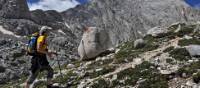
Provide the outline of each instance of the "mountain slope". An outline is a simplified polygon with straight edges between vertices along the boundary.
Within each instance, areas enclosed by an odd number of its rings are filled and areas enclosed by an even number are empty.
[[[147,30],[156,26],[167,26],[171,24],[172,23],[178,22],[193,21],[198,21],[199,19],[199,11],[191,8],[182,0],[164,0],[166,1],[160,0],[122,0],[124,1],[118,0],[90,0],[90,3],[87,4],[83,6],[79,6],[75,8],[69,10],[62,13],[64,16],[66,22],[69,25],[72,32],[79,36],[82,32],[79,28],[79,26],[83,25],[90,26],[96,26],[108,31],[111,40],[113,44],[113,45],[117,45],[118,43],[128,41],[126,40],[136,39],[142,36],[146,33]]]

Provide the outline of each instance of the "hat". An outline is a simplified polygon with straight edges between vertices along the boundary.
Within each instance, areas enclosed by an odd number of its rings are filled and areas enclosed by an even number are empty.
[[[39,33],[40,33],[40,35],[44,34],[45,33],[50,29],[53,29],[51,28],[46,26],[42,26]]]

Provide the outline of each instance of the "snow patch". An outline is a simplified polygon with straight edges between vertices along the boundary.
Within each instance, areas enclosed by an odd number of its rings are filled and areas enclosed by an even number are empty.
[[[12,32],[5,29],[1,26],[0,27],[0,32],[2,32],[4,34],[11,35],[16,37],[18,38],[21,37],[17,35]]]

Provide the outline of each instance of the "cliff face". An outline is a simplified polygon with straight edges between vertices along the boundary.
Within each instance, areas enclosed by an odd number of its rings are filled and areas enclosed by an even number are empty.
[[[18,19],[25,18],[29,18],[30,16],[30,14],[27,3],[26,4],[26,0],[0,0],[0,16],[2,17],[9,18]]]
[[[145,34],[146,31],[151,28],[157,26],[165,26],[175,22],[196,21],[200,20],[199,19],[199,11],[195,10],[191,8],[182,0],[129,0],[91,0],[89,4],[87,4],[84,6],[78,6],[77,8],[71,9],[62,13],[64,17],[66,22],[70,25],[72,31],[79,36],[81,35],[79,28],[80,24],[90,26],[96,26],[101,28],[107,30],[110,35],[111,40],[113,43],[113,45],[117,45],[118,43],[126,41],[131,39],[135,39],[140,37]]]

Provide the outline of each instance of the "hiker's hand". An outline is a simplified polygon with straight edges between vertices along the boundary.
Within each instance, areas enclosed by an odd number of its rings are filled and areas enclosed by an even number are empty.
[[[53,55],[57,55],[57,53],[53,52],[48,52],[48,55],[51,59]]]
[[[52,58],[53,55],[52,52],[48,52],[48,54],[46,54],[50,57],[48,58]]]

